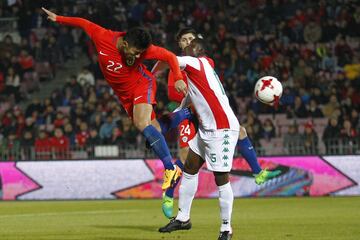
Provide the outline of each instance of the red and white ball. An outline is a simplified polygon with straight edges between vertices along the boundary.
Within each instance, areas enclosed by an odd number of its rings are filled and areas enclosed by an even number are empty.
[[[281,82],[276,78],[272,76],[266,76],[261,78],[256,82],[255,86],[254,93],[257,99],[263,103],[273,106],[273,105],[277,105],[281,97],[283,92],[283,88]]]

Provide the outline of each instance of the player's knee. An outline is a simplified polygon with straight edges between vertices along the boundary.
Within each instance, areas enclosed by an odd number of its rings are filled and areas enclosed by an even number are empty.
[[[240,126],[239,137],[240,141],[241,140],[247,137],[246,129],[244,127]]]
[[[150,122],[143,119],[134,119],[134,122],[133,120],[134,125],[138,130],[142,132],[146,127],[150,125]]]
[[[194,175],[198,173],[199,169],[196,164],[195,164],[191,161],[186,161],[184,167],[184,171],[189,174]]]
[[[215,180],[217,186],[221,186],[229,182],[229,173],[227,172],[214,172]]]

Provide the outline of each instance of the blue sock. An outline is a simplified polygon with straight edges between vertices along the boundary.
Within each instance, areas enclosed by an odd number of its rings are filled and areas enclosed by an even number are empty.
[[[173,198],[174,194],[174,191],[176,187],[180,181],[180,178],[173,186],[168,188],[165,193],[166,195],[167,196],[171,198]],[[184,170],[184,166],[182,162],[178,159],[175,162],[175,163],[182,171]]]
[[[252,145],[248,137],[238,141],[239,147],[240,147],[239,150],[241,154],[245,159],[250,166],[253,172],[253,173],[257,174],[261,172],[262,169],[261,168],[257,160],[257,158],[255,150]]]
[[[172,157],[169,150],[164,137],[154,126],[150,125],[144,129],[142,133],[148,142],[150,146],[157,155],[161,160],[163,164],[165,169],[174,169],[174,167],[172,161]]]
[[[185,108],[180,110],[179,111],[168,114],[165,115],[158,119],[157,119],[160,125],[162,132],[162,134],[165,134],[170,130],[177,127],[184,119],[190,119],[192,116],[192,114],[189,108]]]

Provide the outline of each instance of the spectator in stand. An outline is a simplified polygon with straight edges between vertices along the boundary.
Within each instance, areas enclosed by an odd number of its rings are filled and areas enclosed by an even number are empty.
[[[77,77],[74,75],[72,75],[67,82],[64,87],[64,91],[65,93],[65,89],[70,89],[72,92],[72,97],[76,99],[82,95],[82,86],[77,81]]]
[[[90,119],[90,124],[91,128],[100,129],[103,123],[102,118],[102,114],[99,112],[95,112]]]
[[[100,79],[104,80],[104,78],[99,65],[98,63],[98,59],[96,54],[92,55],[90,64],[88,65],[87,70],[88,68],[90,72],[94,74],[95,81]]]
[[[15,98],[16,102],[19,102],[21,98],[20,93],[20,76],[15,71],[12,67],[10,67],[7,72],[5,79],[5,87],[6,85],[5,93],[10,96],[13,95]]]
[[[4,158],[3,160],[5,160],[16,161],[21,160],[20,149],[21,151],[20,141],[16,134],[16,132],[10,132],[6,139],[5,138],[2,142],[2,146],[1,146]]]
[[[86,122],[81,122],[80,126],[80,130],[76,135],[76,146],[79,147],[84,147],[87,142],[88,138],[89,138],[88,125]]]
[[[283,139],[283,144],[288,154],[299,154],[301,153],[301,149],[298,147],[300,146],[302,142],[302,138],[298,131],[298,126],[296,125],[290,125],[288,128],[288,132],[284,134]]]
[[[309,105],[307,107],[307,115],[313,118],[320,118],[324,117],[324,116],[317,103],[315,99],[311,99]]]
[[[43,112],[44,108],[43,103],[42,105],[39,99],[40,98],[35,97],[32,99],[32,103],[26,108],[25,114],[25,118],[26,117],[32,116],[32,114],[35,110],[36,111],[40,114]]]
[[[341,130],[340,131],[340,138],[345,150],[344,154],[352,154],[356,153],[357,150],[359,150],[359,137],[358,133],[354,127],[352,125],[350,120],[346,120],[343,122],[343,126]]]
[[[85,143],[89,146],[93,146],[100,145],[102,144],[102,142],[98,134],[98,132],[96,128],[91,128],[89,133],[89,137],[87,138],[87,142]]]
[[[5,35],[2,42],[0,44],[0,59],[4,59],[6,54],[9,54],[10,56],[14,56],[18,53],[19,49],[18,45],[14,43],[13,39],[11,35]]]
[[[90,72],[88,68],[84,67],[80,73],[78,74],[77,78],[77,82],[82,86],[91,85],[89,86],[94,86],[95,84],[95,80],[94,75]]]
[[[18,61],[21,67],[22,73],[23,74],[29,72],[34,72],[35,62],[33,58],[26,49],[22,49],[18,58]]]
[[[273,138],[277,137],[276,136],[275,127],[271,119],[268,118],[264,121],[263,128],[262,138],[264,138],[269,141]]]
[[[98,132],[96,128],[91,128],[89,132],[89,137],[87,138],[86,145],[87,152],[90,157],[94,157],[94,151],[95,147],[103,144],[103,143],[100,138],[98,134]]]
[[[249,111],[247,115],[247,118],[243,125],[244,125],[245,128],[248,129],[248,127],[252,127],[252,141],[256,140],[257,142],[261,138],[262,132],[262,123],[256,117],[254,113],[255,112]]]
[[[30,156],[33,151],[33,147],[35,142],[35,139],[32,132],[30,131],[24,131],[24,132],[21,139],[20,140],[21,152],[23,156],[22,155],[22,159],[27,160],[27,156]]]
[[[304,132],[302,135],[304,150],[304,154],[317,154],[318,152],[318,138],[317,134],[314,130],[314,127],[312,122],[307,122],[304,127]]]
[[[322,111],[324,116],[328,118],[331,117],[334,112],[340,105],[338,101],[337,97],[334,93],[333,95],[331,95],[328,103],[323,106]]]
[[[51,157],[51,148],[49,139],[47,134],[45,130],[40,130],[38,134],[38,136],[35,140],[35,149],[36,159],[45,160],[50,159]]]
[[[55,118],[53,122],[53,125],[57,128],[63,127],[64,125],[64,116],[63,112],[59,111],[57,111]]]
[[[119,127],[114,127],[112,133],[112,135],[110,139],[108,139],[108,144],[115,145],[122,145],[120,144],[126,145],[127,143],[127,141],[126,140],[122,138],[122,133]]]
[[[30,131],[25,131],[22,136],[21,140],[20,141],[21,146],[25,148],[29,149],[34,146],[35,140],[35,139],[32,132]]]
[[[308,117],[306,108],[302,101],[301,97],[300,96],[296,96],[295,98],[294,105],[293,107],[289,106],[287,108],[287,114],[288,118],[304,118]]]
[[[350,120],[351,124],[357,131],[358,133],[359,131],[359,127],[360,127],[359,123],[360,123],[359,111],[356,109],[352,109],[351,112],[349,120]]]
[[[358,135],[357,131],[356,130],[352,125],[351,121],[349,120],[345,120],[343,123],[343,125],[340,131],[340,138],[347,140],[351,140],[355,139]]]
[[[325,145],[327,154],[338,154],[337,149],[337,147],[339,143],[340,132],[340,128],[338,123],[338,119],[334,117],[329,119],[329,122],[324,131],[324,133],[322,139]]]
[[[70,155],[69,146],[70,148],[70,142],[68,137],[64,136],[63,130],[60,128],[55,128],[54,132],[54,136],[49,139],[51,149],[55,159],[69,159]]]
[[[135,146],[137,143],[137,135],[139,135],[139,133],[136,129],[131,122],[132,121],[128,118],[122,118],[122,135],[123,141],[130,145],[131,145]]]
[[[106,118],[106,121],[101,125],[99,134],[102,141],[107,142],[112,136],[113,129],[116,127],[115,121],[114,123],[112,115],[113,114],[109,113]]]
[[[72,125],[69,121],[68,123],[64,124],[64,135],[68,138],[70,146],[75,146],[76,144],[76,135]]]

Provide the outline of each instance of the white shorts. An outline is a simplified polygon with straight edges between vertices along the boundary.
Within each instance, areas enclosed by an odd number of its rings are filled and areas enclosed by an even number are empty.
[[[199,128],[199,129],[196,135],[192,140],[188,142],[190,149],[197,154],[206,161],[207,169],[214,172],[230,172],[232,167],[233,157],[235,149],[239,136],[239,131],[235,130],[224,129],[209,131],[204,130]]]

